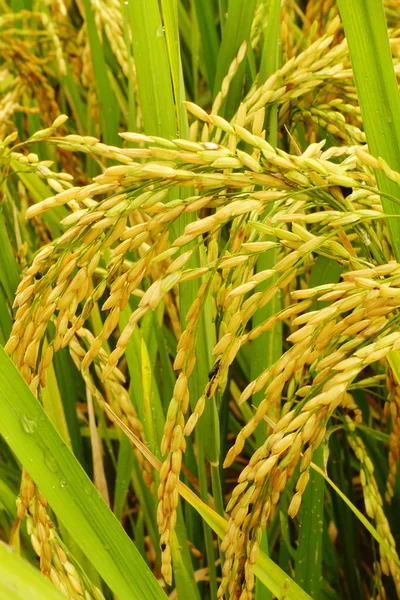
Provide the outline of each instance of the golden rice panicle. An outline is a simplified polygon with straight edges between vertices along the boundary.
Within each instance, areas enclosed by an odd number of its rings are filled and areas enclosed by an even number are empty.
[[[385,499],[389,503],[391,503],[393,497],[397,471],[397,467],[400,454],[400,388],[390,368],[387,377],[387,385],[389,393],[387,408],[387,413],[389,413],[391,421],[391,430],[389,440],[389,472],[386,487]]]
[[[141,320],[148,311],[155,310],[160,303],[167,297],[170,292],[180,281],[182,274],[182,270],[177,270],[170,272],[167,271],[163,276],[156,278],[147,290],[142,294],[138,307],[131,315],[128,322],[117,341],[116,347],[110,355],[102,374],[103,381],[109,376],[116,367],[118,362],[125,352],[137,323]],[[114,307],[114,312],[118,304],[118,315],[127,302],[130,296],[135,290],[149,270],[149,260],[144,260],[137,263],[127,274],[122,276],[119,283],[114,286],[112,294],[103,306],[103,309]],[[111,322],[110,329],[102,332],[102,337],[115,329],[117,322],[116,315],[110,315]],[[166,300],[172,315],[176,322],[176,312],[171,302]],[[87,360],[89,364],[96,354],[93,352],[89,351]],[[180,332],[180,328],[175,321],[175,329]],[[98,353],[98,348],[94,350]],[[153,252],[157,247],[155,245]]]
[[[225,293],[225,285],[221,283],[222,279],[217,271],[209,284],[213,304],[214,316],[219,309],[223,315],[220,326],[220,332],[225,332],[220,340],[213,349],[213,354],[217,357],[210,371],[208,380],[204,392],[197,402],[196,406],[185,427],[185,435],[190,435],[204,410],[206,400],[213,396],[218,386],[223,389],[229,367],[240,347],[240,341],[237,333],[242,323],[242,314],[240,310],[241,298],[227,299]],[[216,260],[215,247],[212,239],[209,251],[209,259],[213,264]],[[203,283],[198,295],[198,304],[203,301],[208,288]],[[242,271],[239,267],[232,277],[232,281],[242,276]],[[185,353],[181,349],[182,339],[178,344],[178,356],[184,357]],[[184,339],[189,338],[189,326],[185,333]],[[181,364],[176,359],[175,368]],[[194,346],[192,340],[192,354],[194,351]]]
[[[342,406],[353,413],[353,418],[355,423],[360,424],[362,423],[362,412],[354,400],[353,396],[349,393],[347,392],[344,397],[342,401]]]
[[[96,22],[99,32],[104,31],[109,42],[113,53],[120,66],[126,78],[131,77],[135,91],[137,90],[136,72],[134,67],[128,59],[128,51],[124,36],[123,25],[123,17],[121,13],[121,5],[117,2],[108,3],[107,2],[96,3],[93,7]]]
[[[400,569],[393,558],[392,555],[399,560],[395,542],[387,518],[383,509],[383,500],[380,494],[374,474],[374,467],[372,462],[368,455],[364,444],[360,437],[353,433],[348,436],[349,443],[356,456],[360,462],[360,478],[363,490],[365,509],[368,517],[374,521],[377,532],[384,539],[390,550],[391,554],[388,553],[383,545],[379,545],[380,557],[380,564],[383,574],[392,576],[398,594],[400,595]],[[347,419],[347,421],[351,433],[355,426]]]
[[[74,273],[80,253],[74,252],[67,252],[57,261],[45,262],[56,248],[47,247],[47,254],[39,253],[32,265],[28,270],[28,274],[21,282],[17,292],[15,303],[18,307],[11,335],[6,347],[6,351],[13,355],[17,367],[28,376],[27,368],[31,370],[31,377],[25,377],[30,384],[30,379],[37,375],[43,386],[45,381],[45,373],[52,360],[53,351],[66,346],[77,328],[81,327],[83,323],[82,319],[77,319],[76,314],[79,302],[85,299],[88,293],[90,276],[85,265]],[[39,349],[43,339],[46,335],[49,322],[58,311],[55,323],[56,334],[40,358]],[[38,380],[34,377],[33,388],[37,386]]]
[[[223,100],[228,94],[231,82],[235,75],[241,63],[246,56],[247,46],[247,42],[243,41],[240,47],[236,56],[232,62],[230,66],[227,74],[223,80],[221,86],[221,90],[217,95],[214,101],[211,111],[212,114],[218,114],[220,108],[222,104]]]
[[[160,473],[160,482],[158,490],[159,504],[157,514],[157,521],[161,537],[160,542],[162,553],[162,573],[167,583],[172,584],[171,552],[170,545],[176,522],[176,513],[178,502],[178,484],[182,460],[182,455],[186,447],[185,439],[183,434],[184,416],[187,410],[189,399],[189,393],[186,376],[182,370],[175,384],[173,397],[168,408],[161,448],[162,453],[167,456],[162,465]]]
[[[387,600],[386,590],[383,584],[382,577],[382,569],[379,560],[374,560],[373,567],[373,583],[376,593],[374,600]]]
[[[82,598],[88,598],[96,600],[104,600],[104,596],[100,590],[92,584],[82,570],[79,564],[73,560],[57,535],[51,540],[53,567],[52,565],[49,577],[54,585],[60,589],[64,594],[73,599]]]
[[[207,282],[203,282],[200,286],[197,295],[186,316],[187,325],[178,342],[177,353],[174,364],[174,370],[181,370],[175,384],[173,396],[168,408],[161,445],[161,454],[166,455],[160,473],[160,484],[158,490],[159,503],[157,513],[157,521],[161,537],[160,541],[162,553],[162,572],[167,584],[172,581],[171,552],[170,545],[176,522],[176,511],[178,500],[177,486],[179,479],[182,461],[182,454],[186,448],[185,436],[191,433],[204,409],[207,394],[202,395],[196,405],[194,411],[185,425],[185,418],[189,405],[189,398],[188,379],[194,368],[196,359],[195,352],[196,333],[202,308],[208,288]]]
[[[304,351],[310,346],[311,331],[306,337],[297,343],[284,354],[280,358],[273,366],[267,369],[255,380],[249,384],[242,394],[239,402],[241,403],[247,400],[252,394],[265,388],[264,398],[259,405],[254,415],[237,436],[235,443],[230,449],[225,459],[224,466],[229,466],[242,451],[245,441],[255,430],[259,424],[264,418],[269,407],[275,404],[279,401],[284,387],[295,371],[302,369],[307,362],[308,354]]]
[[[48,514],[47,507],[47,502],[25,470],[23,470],[20,491],[20,496],[17,500],[17,517],[19,521],[26,519],[27,532],[30,538],[34,550],[39,558],[40,570],[45,575],[69,598],[74,599],[81,597],[88,593],[90,598],[101,600],[104,598],[101,592],[91,584],[87,577],[81,572],[80,568],[76,568],[67,555],[68,551],[61,548],[55,527]]]
[[[312,454],[324,438],[326,430],[325,421],[340,404],[355,411],[356,420],[362,418],[347,391],[347,386],[367,365],[384,357],[390,350],[399,346],[400,336],[396,331],[362,348],[357,349],[364,338],[352,340],[350,347],[346,340],[342,346],[349,346],[355,353],[347,359],[336,361],[333,372],[327,380],[323,369],[316,376],[324,382],[321,393],[305,398],[301,405],[301,411],[298,415],[292,411],[281,418],[267,442],[255,454],[240,476],[237,493],[232,493],[232,500],[228,505],[231,515],[224,543],[227,559],[224,578],[221,589],[233,588],[239,577],[237,569],[232,569],[235,560],[233,556],[243,565],[243,544],[237,545],[237,529],[246,523],[246,535],[249,530],[249,518],[244,500],[240,503],[250,485],[266,478],[269,483],[268,497],[273,504],[277,503],[288,478],[292,476],[295,466],[299,463],[302,447],[307,446],[300,464],[301,474],[296,486],[296,492],[289,506],[289,513],[292,517],[296,515],[301,503],[301,499],[309,478],[308,470]],[[258,423],[264,416],[274,391],[278,390],[280,396],[284,386],[296,370],[303,367],[323,354],[324,347],[313,351],[313,346],[318,338],[318,330],[326,325],[336,312],[351,309],[355,318],[352,323],[363,316],[357,307],[363,300],[363,295],[355,298],[350,297],[351,302],[338,300],[339,306],[333,311],[324,308],[307,317],[306,325],[295,335],[291,335],[289,339],[293,342],[292,348],[245,390],[242,401],[266,385],[265,397],[253,417],[240,432],[225,461],[225,466],[230,464],[241,451],[246,438],[253,433]],[[369,315],[375,308],[379,293],[364,304]],[[337,333],[335,339],[350,325],[345,319],[343,324],[337,323]],[[252,492],[253,507],[260,490],[256,487]],[[243,490],[245,481],[249,485]],[[284,456],[289,447],[288,456]]]
[[[254,580],[252,573],[252,567],[258,554],[257,531],[266,528],[271,508],[277,504],[288,480],[293,474],[300,460],[300,476],[296,485],[296,492],[289,507],[289,515],[294,517],[299,509],[302,497],[309,479],[309,467],[313,452],[322,441],[326,430],[324,423],[328,409],[323,406],[311,414],[307,412],[297,414],[292,410],[280,419],[276,425],[274,431],[254,454],[240,475],[238,484],[232,493],[231,499],[227,507],[230,517],[222,546],[226,559],[223,569],[223,578],[219,593],[220,598],[226,589],[230,591],[237,589],[238,583],[244,576],[246,593],[251,593]],[[301,459],[301,451],[305,445],[308,446]],[[235,564],[241,564],[242,568],[231,568]]]
[[[160,473],[160,482],[158,490],[159,503],[157,513],[157,521],[160,534],[160,544],[162,552],[162,573],[166,582],[170,584],[172,580],[171,553],[170,546],[176,523],[178,496],[177,484],[179,480],[183,453],[186,448],[185,434],[190,434],[203,410],[205,399],[201,398],[197,403],[194,411],[185,427],[185,418],[189,405],[189,398],[188,379],[195,365],[195,347],[196,331],[201,313],[201,308],[207,286],[205,281],[200,287],[196,298],[192,304],[187,315],[187,325],[178,342],[177,353],[174,364],[174,369],[180,371],[174,387],[173,395],[168,408],[161,445],[161,452],[165,456]]]
[[[40,492],[36,489],[29,506],[28,529],[31,529],[31,539],[34,550],[40,558],[40,568],[43,574],[49,575],[52,563],[52,549],[50,543],[51,538],[53,537],[52,524],[47,514],[47,503]]]

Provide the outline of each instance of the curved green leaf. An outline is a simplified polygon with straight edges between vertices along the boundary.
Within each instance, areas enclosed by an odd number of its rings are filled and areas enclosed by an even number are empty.
[[[31,600],[65,600],[65,595],[49,582],[49,580],[43,576],[28,562],[15,553],[12,547],[0,542],[0,597],[7,600],[25,600],[28,598]]]
[[[166,598],[159,585],[138,551],[99,494],[75,457],[70,451],[52,424],[43,409],[26,384],[12,362],[0,347],[0,432],[16,455],[45,496],[57,516],[112,590],[121,600],[126,598],[147,599]]]

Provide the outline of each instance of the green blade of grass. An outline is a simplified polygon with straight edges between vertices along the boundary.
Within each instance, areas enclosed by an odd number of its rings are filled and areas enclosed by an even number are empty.
[[[400,171],[400,122],[398,118],[400,111],[400,98],[390,47],[382,0],[337,0],[348,44],[360,107],[369,149],[374,156],[383,158],[393,170]],[[381,191],[400,199],[400,186],[388,179],[382,171],[376,171],[378,186]],[[400,260],[400,220],[395,218],[387,220],[393,246],[397,260]],[[400,207],[398,203],[386,197],[382,197],[384,212],[390,215],[400,215]]]
[[[2,508],[4,508],[10,517],[11,516],[14,520],[16,517],[16,497],[15,495],[5,482],[0,479],[0,496]]]
[[[207,84],[211,91],[214,87],[216,75],[216,69],[220,43],[215,22],[215,18],[213,4],[213,0],[194,0],[201,38],[202,42]]]
[[[178,11],[177,0],[161,0],[161,4],[163,13],[163,21],[165,25],[165,34],[174,94],[177,119],[179,137],[188,137],[189,132],[188,127],[187,114],[183,102],[185,99],[185,91],[180,51],[178,20]]]
[[[31,600],[64,600],[66,596],[27,561],[20,557],[13,549],[0,541],[0,597],[6,600],[25,600],[28,598]]]
[[[400,560],[393,552],[385,538],[380,535],[376,529],[361,512],[338,487],[319,466],[314,463],[311,463],[311,468],[318,474],[325,479],[329,485],[333,488],[338,495],[346,504],[354,514],[378,543],[396,564],[400,568]]]
[[[156,551],[158,560],[160,560],[159,537],[154,516],[155,516],[156,503],[152,495],[150,490],[144,481],[143,476],[142,469],[135,455],[133,453],[133,469],[131,472],[131,477],[132,485],[142,511],[147,532]]]
[[[12,318],[9,309],[9,305],[2,287],[0,287],[0,344],[5,345],[10,335],[12,327]]]
[[[66,67],[66,75],[62,78],[63,90],[73,115],[74,122],[76,126],[77,130],[80,135],[85,135],[86,107],[84,102],[81,96],[80,91],[73,78],[70,66],[67,62]]]
[[[0,348],[0,392],[1,396],[0,415],[0,432],[43,493],[57,516],[115,594],[122,598],[164,598],[164,594],[137,550],[100,496],[76,459],[68,449],[36,399],[4,351]]]
[[[332,493],[332,503],[334,514],[334,521],[338,529],[337,549],[344,576],[344,582],[350,593],[352,598],[362,597],[362,580],[359,568],[359,556],[360,550],[358,542],[359,535],[359,523],[354,519],[350,510],[347,505],[343,503],[337,495]],[[350,453],[347,440],[342,441],[336,436],[330,436],[330,460],[328,464],[329,473],[331,477],[342,491],[352,500],[354,500],[354,491],[351,479],[352,474],[348,458]]]
[[[0,343],[4,345],[9,337],[11,331],[12,325],[11,308],[16,289],[19,282],[19,270],[17,264],[11,245],[5,222],[3,211],[0,209],[0,254],[1,258],[0,267]]]
[[[116,477],[114,496],[114,513],[119,520],[121,520],[124,506],[130,483],[131,474],[134,466],[134,457],[130,443],[125,436],[120,440]]]
[[[169,402],[172,396],[176,378],[171,363],[171,357],[173,355],[168,346],[168,340],[165,334],[165,329],[156,322],[158,321],[154,321],[155,334],[157,339],[159,353],[160,367],[161,365],[160,374],[162,381],[162,400],[164,411],[167,411]]]
[[[134,88],[133,65],[133,58],[132,47],[129,35],[129,14],[128,3],[123,0],[121,0],[121,10],[123,17],[123,27],[125,44],[127,48],[128,76],[128,121],[127,123],[129,131],[135,131],[136,127],[137,109],[135,92]]]
[[[322,546],[323,524],[323,514],[324,480],[313,471],[310,474],[310,478],[303,497],[302,510],[300,517],[300,529],[296,557],[295,580],[303,589],[309,593],[313,600],[318,600],[321,594],[322,574]],[[323,461],[324,455],[322,444],[316,451],[313,456],[314,461],[317,466],[323,467]]]
[[[104,142],[118,147],[122,141],[118,135],[119,127],[119,117],[120,113],[118,103],[111,87],[107,73],[107,68],[103,46],[100,42],[99,36],[96,25],[92,6],[89,0],[84,0],[86,23],[91,52],[97,101],[99,109],[99,115],[102,133]]]
[[[397,382],[400,386],[400,351],[393,351],[393,352],[389,354],[388,360],[392,369]]]
[[[148,350],[139,328],[136,328],[126,350],[126,354],[131,380],[130,394],[138,414],[140,420],[144,427],[145,438],[153,453],[160,458],[159,450],[164,424],[164,413],[154,375],[149,362]],[[123,311],[120,318],[121,326],[124,327],[128,321],[131,311],[128,305]]]
[[[2,210],[0,210],[0,254],[1,258],[0,273],[0,282],[8,301],[8,302],[11,307],[14,300],[15,292],[19,282],[19,272],[16,260],[11,247],[9,237],[6,228]]]
[[[151,365],[148,350],[145,341],[141,338],[140,350],[142,370],[141,376],[142,380],[142,386],[143,394],[140,403],[142,414],[142,421],[145,427],[146,439],[152,448],[157,451],[160,447],[163,433],[163,418],[161,401],[154,381],[154,372]],[[157,398],[154,397],[157,393]]]
[[[69,448],[72,449],[71,441],[67,424],[60,392],[53,363],[48,367],[46,385],[41,391],[40,396],[45,411]]]
[[[144,124],[146,134],[164,136],[170,139],[176,137],[177,131],[172,85],[164,31],[161,19],[157,0],[147,0],[146,3],[138,2],[129,2],[129,15],[133,44],[133,50],[137,75],[139,95]]]
[[[249,42],[251,27],[256,4],[256,0],[249,0],[245,3],[240,0],[230,0],[228,7],[228,16],[224,27],[224,31],[218,58],[217,68],[215,77],[214,92],[214,98],[221,89],[221,85],[224,78],[227,74],[230,66],[236,56],[243,41]],[[239,105],[242,92],[243,78],[247,61],[243,60],[240,65],[230,85],[229,91],[224,106],[219,113],[229,119],[233,116]]]
[[[198,90],[199,78],[200,72],[204,77],[204,64],[201,58],[201,43],[197,17],[194,2],[187,8],[182,5],[182,2],[178,2],[178,9],[179,31],[183,45],[181,56],[184,81],[187,90],[188,90],[191,101],[198,102]],[[189,51],[185,51],[185,46]]]
[[[74,454],[84,468],[86,467],[84,457],[82,438],[76,407],[77,403],[84,395],[85,390],[81,380],[78,376],[78,372],[73,362],[67,349],[61,348],[54,356],[53,366],[55,370],[57,383],[62,393],[63,412],[64,412],[72,447]]]

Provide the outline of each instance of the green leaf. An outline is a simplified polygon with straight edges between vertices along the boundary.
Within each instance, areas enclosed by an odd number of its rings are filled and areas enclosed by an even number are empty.
[[[214,89],[218,55],[220,46],[220,42],[215,24],[215,18],[213,4],[213,0],[194,0],[202,43],[207,83],[209,89]]]
[[[382,0],[337,0],[348,44],[360,108],[369,149],[372,155],[383,158],[393,170],[400,171],[400,122],[398,116],[400,112],[400,97],[391,53],[383,4]],[[376,170],[376,177],[380,191],[390,194],[400,201],[400,188],[398,184],[388,179],[382,171]],[[397,260],[400,260],[400,220],[395,218],[387,218],[391,239]],[[400,207],[398,203],[383,195],[382,200],[384,212],[390,215],[400,215]]]
[[[165,36],[157,0],[146,0],[146,2],[129,2],[129,15],[133,44],[133,51],[137,75],[140,104],[143,115],[144,131],[150,135],[164,136],[170,139],[176,137],[177,131],[173,93]]]
[[[122,598],[164,598],[163,592],[137,550],[105,503],[76,459],[66,446],[40,405],[2,348],[0,348],[0,432],[16,455],[45,496],[57,516],[115,594]]]
[[[19,282],[19,271],[15,257],[12,250],[6,228],[2,210],[0,210],[0,254],[1,258],[0,273],[0,282],[11,308],[14,300],[15,292]]]
[[[165,26],[165,33],[171,74],[173,86],[178,127],[179,137],[189,137],[189,130],[188,126],[187,113],[183,103],[185,99],[185,88],[184,84],[180,50],[180,45],[178,23],[178,13],[177,0],[161,0],[161,4],[163,13],[163,19]]]
[[[235,58],[241,45],[244,41],[248,42],[250,38],[251,26],[253,19],[256,4],[256,0],[248,0],[246,3],[241,0],[229,0],[228,15],[224,29],[224,32],[219,53],[214,88],[214,98],[221,89],[222,82],[227,73],[232,62]],[[231,118],[238,107],[241,100],[243,81],[245,70],[246,61],[244,59],[239,66],[230,86],[225,106],[219,113],[227,118]]]
[[[131,474],[134,467],[134,455],[128,439],[124,435],[120,441],[118,457],[116,480],[114,495],[114,513],[119,520],[121,520],[123,510],[130,483]]]
[[[324,478],[351,510],[372,536],[390,557],[399,568],[400,566],[400,559],[394,553],[385,538],[380,535],[376,529],[361,512],[338,487],[326,474],[319,466],[314,463],[310,463],[313,470]]]
[[[323,516],[324,481],[314,470],[310,474],[310,478],[303,497],[303,503],[300,519],[300,527],[296,559],[295,578],[297,583],[315,600],[320,599],[322,578],[322,550]],[[322,444],[315,452],[313,456],[314,461],[317,466],[323,467],[324,448]]]
[[[120,113],[117,100],[113,91],[110,85],[105,58],[104,48],[100,42],[99,35],[95,21],[93,10],[90,0],[84,0],[87,32],[89,38],[97,100],[102,133],[104,142],[116,146],[120,146],[121,140],[118,135],[119,127],[119,117]]]
[[[22,558],[14,551],[12,547],[0,542],[0,597],[6,600],[45,600],[65,600],[65,595],[27,561]]]

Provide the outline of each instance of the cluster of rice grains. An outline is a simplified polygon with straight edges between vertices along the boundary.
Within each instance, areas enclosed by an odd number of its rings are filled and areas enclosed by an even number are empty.
[[[257,558],[259,536],[268,519],[272,506],[277,503],[288,479],[299,464],[301,472],[288,511],[292,517],[297,514],[309,476],[308,471],[313,452],[324,439],[327,420],[338,406],[354,409],[346,389],[356,376],[369,365],[384,358],[391,351],[400,348],[400,333],[392,330],[398,320],[388,318],[399,306],[400,290],[392,283],[399,280],[400,269],[397,263],[346,272],[342,283],[291,292],[292,298],[331,301],[328,307],[306,313],[294,319],[292,325],[303,325],[287,338],[293,345],[277,362],[244,390],[239,402],[245,402],[256,390],[265,389],[265,396],[252,418],[238,435],[225,460],[225,466],[230,465],[242,449],[246,440],[265,416],[270,404],[280,401],[285,386],[298,371],[307,371],[309,384],[297,390],[298,402],[283,405],[282,416],[262,446],[257,449],[240,475],[227,508],[230,513],[230,519],[223,547],[226,552],[226,560],[223,571],[225,578],[220,589],[221,596],[227,587],[231,595],[241,586],[243,599],[249,597],[254,581],[251,575],[251,566]],[[397,556],[394,543],[382,507],[382,501],[373,474],[373,466],[365,451],[360,438],[349,438],[357,456],[363,459],[367,475],[362,477],[367,515],[377,520],[377,530],[390,542],[392,552]],[[400,572],[393,558],[387,558],[385,549],[381,548],[381,565],[384,573],[393,575],[398,591],[400,591]],[[355,414],[355,422],[361,421],[360,412]],[[355,423],[351,420],[349,426],[352,431]]]
[[[104,596],[99,589],[94,586],[86,576],[79,565],[74,563],[73,559],[59,538],[52,522],[47,513],[47,501],[24,469],[20,490],[20,496],[17,501],[17,513],[18,521],[27,518],[27,532],[30,537],[32,546],[39,558],[41,572],[51,580],[66,596],[75,600],[104,600]]]
[[[392,258],[372,169],[380,169],[398,183],[400,179],[383,161],[371,158],[358,125],[344,126],[335,118],[337,106],[325,97],[310,118],[333,133],[341,132],[345,145],[323,150],[324,143],[311,143],[303,154],[274,149],[264,138],[263,127],[266,103],[280,103],[280,122],[287,121],[292,101],[328,80],[338,85],[348,74],[340,61],[348,61],[345,41],[330,47],[340,25],[334,18],[326,35],[287,63],[262,86],[251,91],[230,123],[217,114],[235,69],[245,55],[242,47],[210,114],[189,102],[186,107],[197,119],[191,126],[191,140],[169,140],[132,133],[120,134],[138,147],[120,148],[105,145],[92,137],[56,136],[54,129],[64,121],[61,117],[33,140],[43,139],[67,151],[81,151],[116,162],[86,186],[73,187],[68,177],[54,174],[32,154],[30,162],[57,194],[28,208],[27,218],[35,218],[51,208],[67,204],[72,213],[61,223],[67,227],[64,234],[38,252],[19,285],[15,300],[15,321],[6,349],[35,394],[44,385],[54,352],[67,346],[92,395],[107,403],[140,439],[144,433],[124,386],[124,373],[118,368],[134,330],[146,314],[162,304],[178,342],[174,365],[177,377],[164,428],[157,519],[161,536],[162,572],[168,584],[172,579],[170,546],[176,522],[179,480],[186,436],[191,435],[210,396],[227,385],[228,370],[241,348],[282,320],[289,329],[287,351],[244,390],[239,402],[247,402],[255,392],[263,391],[264,397],[228,452],[224,466],[230,466],[273,405],[281,417],[241,473],[227,505],[229,519],[222,549],[225,554],[219,597],[251,598],[254,585],[253,565],[257,560],[260,537],[290,477],[299,465],[300,473],[288,511],[293,518],[298,512],[307,483],[313,452],[323,442],[329,417],[335,412],[345,422],[355,453],[361,459],[366,510],[387,540],[390,533],[362,440],[353,435],[354,424],[363,418],[347,389],[361,371],[400,347],[400,333],[396,333],[397,310],[400,306],[400,267]],[[67,571],[63,551],[51,535],[44,499],[25,472],[21,488],[20,519],[29,511],[33,544],[41,558],[42,567],[61,588]],[[195,337],[207,295],[211,295],[213,315],[218,315],[213,370],[208,384],[188,419],[190,377],[196,367]],[[342,281],[309,289],[306,281],[317,256],[333,258],[343,266]],[[252,329],[251,317],[279,292],[285,301],[281,311]],[[199,291],[188,313],[180,319],[179,285],[197,279]],[[258,255],[276,247],[279,259],[271,269],[255,272]],[[381,572],[391,573],[400,593],[400,574],[395,561],[381,548]],[[95,333],[84,326],[97,303],[107,318]],[[140,300],[124,329],[119,331],[120,316],[133,294]],[[390,404],[394,432],[398,431],[398,391],[393,381]],[[388,497],[392,492],[398,447],[392,439]],[[138,453],[147,484],[153,485],[152,469]],[[195,194],[181,199],[176,189],[193,187]],[[183,228],[176,225],[186,216],[200,215]],[[110,336],[116,337],[111,354],[105,350]],[[30,160],[18,152],[11,152],[13,160]],[[205,244],[208,260],[198,250]],[[353,119],[360,124],[358,111],[353,110]],[[228,243],[221,235],[230,228]],[[296,381],[296,393],[287,393]],[[197,267],[190,259],[199,256]],[[392,554],[397,552],[389,537]],[[263,281],[263,292],[256,288]]]

